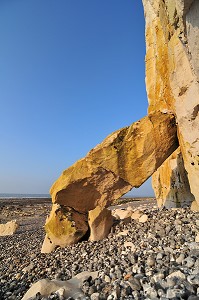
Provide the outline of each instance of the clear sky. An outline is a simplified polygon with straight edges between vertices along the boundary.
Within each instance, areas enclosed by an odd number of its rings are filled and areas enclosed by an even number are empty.
[[[145,73],[144,58],[145,54],[144,21],[142,0],[18,0],[0,0],[0,142],[0,193],[48,193],[50,187],[63,170],[85,155],[92,148],[99,143],[110,133],[122,127],[129,125],[147,114],[147,101],[145,85]],[[152,193],[149,181],[140,191],[141,195],[148,195]]]

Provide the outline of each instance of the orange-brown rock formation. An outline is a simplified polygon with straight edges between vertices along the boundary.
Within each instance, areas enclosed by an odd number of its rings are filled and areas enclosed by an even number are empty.
[[[199,204],[199,191],[198,187],[199,183],[199,108],[199,0],[176,0],[172,1],[166,0],[143,0],[146,23],[146,46],[147,50],[146,57],[146,86],[148,95],[149,107],[148,112],[152,113],[156,111],[172,112],[176,117],[178,128],[178,136],[184,162],[185,168],[187,172],[191,191]]]
[[[152,184],[155,194],[157,201],[158,207],[166,206],[166,208],[177,207],[185,207],[190,206],[194,200],[194,198],[190,191],[190,188],[186,170],[185,170],[183,161],[182,154],[179,147],[176,151],[174,151],[171,155],[158,169],[152,176]]]
[[[199,179],[199,102],[199,0],[143,0],[146,23],[146,85],[149,103],[148,116],[128,127],[118,130],[106,138],[103,142],[88,153],[88,155],[63,172],[51,189],[53,208],[45,226],[47,234],[42,249],[43,253],[50,251],[57,245],[64,246],[77,241],[84,237],[89,228],[88,213],[90,217],[90,226],[93,231],[92,239],[99,239],[96,225],[105,228],[104,224],[110,224],[104,218],[107,206],[134,187],[138,187],[159,168],[164,161],[178,146],[178,139],[182,153],[176,152],[154,176],[158,178],[154,184],[157,195],[169,206],[182,204],[191,198],[191,192],[195,199],[193,204],[196,210],[199,205],[199,191],[198,187]],[[182,185],[177,184],[178,177],[183,181]],[[106,230],[100,235],[101,239],[107,234]],[[177,140],[175,121],[177,121]],[[170,182],[175,183],[173,188]],[[185,179],[186,171],[188,179]],[[164,173],[168,171],[169,175]]]
[[[45,227],[46,231],[46,238],[41,252],[47,252],[57,245],[64,246],[78,241],[85,235],[88,229],[88,212],[92,218],[92,224],[96,224],[100,220],[100,216],[96,214],[96,222],[93,218],[94,214],[90,211],[95,211],[95,207],[100,207],[101,211],[134,187],[138,187],[152,175],[153,173],[163,162],[178,146],[175,119],[173,115],[157,112],[144,118],[128,127],[118,130],[107,137],[104,141],[89,152],[86,157],[78,161],[72,166],[63,172],[59,179],[55,182],[51,189],[53,208],[49,218],[47,219]],[[97,235],[91,231],[91,239],[100,239]],[[107,228],[100,235],[101,239],[107,235]],[[101,224],[101,228],[104,228]]]

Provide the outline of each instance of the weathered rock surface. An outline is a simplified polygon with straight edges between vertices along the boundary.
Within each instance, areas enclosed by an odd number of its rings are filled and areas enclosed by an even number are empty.
[[[111,212],[111,211],[106,208],[103,208],[99,206],[98,206],[93,210],[89,211],[88,218],[88,222],[90,230],[90,235],[89,240],[92,241],[96,241],[101,240],[108,235],[113,224],[113,218]]]
[[[63,299],[60,297],[68,298],[66,297],[71,297],[75,299],[84,297],[84,295],[80,287],[82,285],[83,281],[87,280],[90,276],[94,279],[98,276],[98,272],[83,272],[79,274],[78,274],[71,279],[66,281],[56,280],[43,279],[38,281],[39,282],[34,283],[21,300],[28,300],[33,298],[31,297],[35,297],[37,293],[44,297],[48,297],[52,293],[53,293],[57,294],[58,298]]]
[[[142,212],[138,210],[137,210],[131,215],[131,219],[133,220],[137,220],[142,216]]]
[[[11,221],[10,221],[4,224],[0,224],[0,236],[2,236],[13,235],[16,231],[19,226],[16,221],[17,220],[13,220]]]
[[[191,206],[191,210],[195,212],[199,212],[199,206],[198,202],[194,201],[193,201]]]
[[[117,199],[134,187],[138,187],[157,170],[165,160],[178,146],[174,116],[177,121],[177,132],[181,153],[176,152],[155,175],[154,185],[160,205],[176,206],[188,204],[195,198],[198,207],[199,203],[199,191],[198,187],[199,177],[199,61],[199,0],[143,0],[146,20],[146,84],[149,102],[148,116],[128,127],[119,130],[110,135],[99,145],[90,151],[86,157],[78,161],[64,172],[51,188],[51,192],[53,204],[53,210],[45,225],[47,235],[42,249],[52,248],[57,245],[64,246],[76,242],[89,233],[88,214],[92,217],[93,234],[98,240],[96,226],[107,222],[104,218],[102,223],[99,217],[105,214],[105,208]],[[100,238],[106,236],[104,231]],[[97,214],[95,210],[97,206],[99,210]]]
[[[176,131],[175,119],[173,115],[157,112],[136,122],[130,126],[117,131],[108,136],[104,141],[89,152],[86,157],[78,161],[64,172],[51,188],[51,192],[53,204],[53,208],[49,218],[47,219],[45,227],[48,239],[55,245],[63,247],[69,244],[74,243],[81,239],[86,233],[88,229],[88,221],[87,223],[88,212],[94,210],[97,206],[103,209],[108,206],[115,200],[119,198],[134,187],[138,187],[151,176],[151,175],[178,146]],[[46,249],[46,244],[45,242],[42,249]],[[93,219],[92,223],[95,223]]]
[[[50,215],[47,219],[45,227],[46,232],[46,236],[42,247],[41,252],[48,253],[52,251],[58,245],[62,247],[75,243],[81,239],[86,233],[88,229],[87,219],[85,214],[82,214],[69,207],[62,206],[57,204],[53,204],[52,209]]]
[[[60,281],[56,280],[42,279],[32,285],[32,286],[27,292],[22,299],[23,300],[30,300],[34,298],[38,292],[41,296],[46,297],[50,295],[51,293],[55,292],[58,294],[56,295],[67,297],[78,297],[83,296],[83,294],[80,289],[75,288],[75,287],[68,282]]]
[[[178,136],[184,162],[185,168],[188,174],[188,178],[192,194],[194,195],[197,202],[199,203],[199,191],[198,187],[199,177],[199,113],[199,49],[199,0],[177,0],[173,1],[153,0],[143,0],[146,22],[146,45],[147,49],[146,60],[146,85],[149,103],[149,113],[157,111],[171,112],[175,114],[178,125]]]
[[[148,218],[149,217],[145,214],[144,214],[139,218],[139,222],[142,223],[143,223],[147,222]]]
[[[123,209],[119,208],[115,209],[112,213],[115,218],[121,220],[126,220],[124,219],[130,218],[133,212],[132,210]]]
[[[151,176],[151,175],[176,148],[178,144],[176,136],[176,130],[175,119],[172,115],[156,112],[156,113],[144,118],[139,121],[134,123],[130,126],[117,131],[108,136],[104,141],[89,152],[86,157],[78,161],[72,166],[65,170],[60,177],[51,188],[52,202],[71,207],[80,212],[86,212],[93,209],[98,205],[103,206],[109,205],[113,200],[117,199],[133,187],[138,187]]]
[[[164,162],[152,176],[152,184],[155,194],[157,201],[158,207],[166,206],[166,208],[177,207],[182,207],[191,206],[191,204],[194,200],[194,196],[191,194],[190,189],[189,182],[187,177],[187,173],[184,167],[184,163],[183,161],[182,154],[179,148],[173,152],[169,158]]]

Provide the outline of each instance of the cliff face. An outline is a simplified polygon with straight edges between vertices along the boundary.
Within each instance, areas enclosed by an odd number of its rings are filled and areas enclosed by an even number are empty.
[[[149,103],[148,116],[128,127],[119,130],[113,133],[88,153],[88,155],[63,172],[51,189],[53,205],[51,213],[45,224],[46,236],[42,249],[43,253],[52,251],[56,245],[64,246],[76,242],[85,236],[90,231],[90,240],[101,239],[107,235],[112,223],[111,215],[106,208],[113,200],[117,199],[134,187],[138,187],[159,168],[153,177],[153,184],[160,206],[164,204],[169,207],[187,205],[195,199],[194,206],[196,210],[199,203],[199,191],[198,187],[199,177],[199,60],[199,0],[143,0],[146,22],[146,85]],[[179,140],[181,150],[174,152],[178,145]],[[170,154],[173,155],[164,163]]]
[[[143,0],[145,14],[146,24],[146,85],[148,96],[149,106],[148,111],[150,115],[156,111],[171,112],[176,116],[178,131],[178,137],[181,148],[185,168],[188,174],[188,178],[192,194],[194,195],[197,202],[199,203],[199,191],[198,187],[199,177],[199,113],[198,115],[199,107],[199,0]]]
[[[156,196],[158,207],[166,206],[166,208],[179,207],[185,207],[190,206],[194,199],[193,195],[191,194],[190,189],[189,182],[187,177],[187,173],[184,167],[184,163],[183,161],[182,154],[179,147],[176,151],[174,151],[171,155],[158,169],[152,176],[152,185]]]

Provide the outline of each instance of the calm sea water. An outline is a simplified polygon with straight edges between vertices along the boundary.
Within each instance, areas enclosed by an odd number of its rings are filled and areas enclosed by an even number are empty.
[[[10,193],[12,194],[6,193],[0,193],[0,198],[14,198],[12,199],[17,198],[50,198],[50,195],[48,194],[14,194]]]

